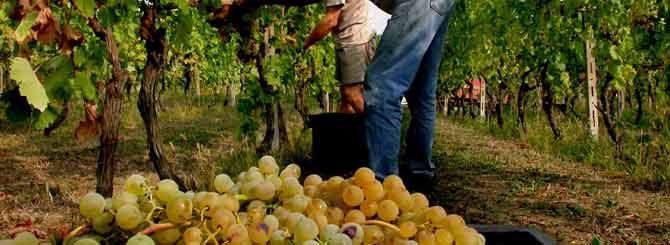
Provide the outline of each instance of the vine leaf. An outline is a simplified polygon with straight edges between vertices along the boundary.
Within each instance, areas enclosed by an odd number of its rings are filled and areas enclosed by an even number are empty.
[[[81,13],[85,17],[89,18],[93,17],[93,16],[95,12],[95,1],[93,0],[74,0],[75,4],[77,8]]]
[[[100,127],[98,123],[97,114],[97,108],[95,104],[91,103],[85,103],[85,117],[83,121],[80,121],[78,128],[75,131],[75,138],[79,144],[82,144],[94,137],[100,133]]]
[[[38,130],[43,130],[47,128],[52,124],[55,122],[59,115],[59,112],[54,109],[54,108],[50,106],[43,112],[41,112],[37,118],[37,120],[34,125],[34,127]]]
[[[22,21],[21,22],[15,31],[15,37],[17,41],[17,42],[21,43],[27,40],[27,38],[31,36],[31,28],[33,25],[38,14],[37,12],[30,12],[30,13],[23,17]]]
[[[96,88],[95,86],[87,76],[85,73],[83,73],[79,72],[76,76],[75,75],[74,82],[78,88],[79,87],[81,90],[82,95],[85,100],[90,101],[95,101],[97,97],[96,94]]]
[[[36,109],[43,112],[47,107],[49,99],[43,86],[38,79],[29,62],[24,58],[18,58],[11,59],[10,72],[10,78],[16,81],[21,95],[25,97],[30,105],[31,105]]]

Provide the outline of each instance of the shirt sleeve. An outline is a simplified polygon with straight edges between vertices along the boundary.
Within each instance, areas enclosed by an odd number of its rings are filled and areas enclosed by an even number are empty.
[[[343,5],[346,3],[346,0],[326,0],[326,7],[330,7],[334,6]]]

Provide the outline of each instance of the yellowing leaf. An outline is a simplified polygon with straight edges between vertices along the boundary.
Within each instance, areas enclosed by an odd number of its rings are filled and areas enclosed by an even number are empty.
[[[74,0],[75,4],[77,8],[82,15],[88,18],[93,17],[93,16],[95,12],[95,1],[93,0]]]
[[[49,100],[45,90],[43,86],[38,79],[29,62],[24,58],[13,58],[10,67],[10,78],[16,81],[19,87],[20,94],[26,98],[29,104],[39,111],[44,111],[47,107]]]
[[[17,42],[22,42],[26,40],[31,34],[31,28],[33,25],[38,14],[37,12],[31,12],[25,16],[24,17],[19,25],[15,31],[15,35]]]

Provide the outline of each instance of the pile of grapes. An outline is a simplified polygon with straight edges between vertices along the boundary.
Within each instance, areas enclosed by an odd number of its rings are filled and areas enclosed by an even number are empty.
[[[377,181],[373,172],[366,168],[358,169],[352,178],[333,177],[325,181],[318,175],[308,175],[301,186],[299,181],[301,170],[298,165],[291,164],[281,171],[273,157],[265,156],[260,159],[257,167],[252,167],[238,175],[236,183],[226,174],[217,175],[213,184],[215,192],[180,192],[176,183],[171,180],[162,180],[155,186],[149,186],[143,176],[131,175],[124,183],[124,191],[107,200],[97,193],[89,193],[80,199],[80,213],[90,219],[90,226],[83,229],[81,233],[65,242],[78,245],[125,242],[130,245],[167,244],[228,244],[233,245],[248,244],[353,245],[366,244],[473,245],[485,243],[484,237],[473,229],[468,227],[460,216],[452,214],[448,215],[441,206],[430,206],[425,194],[408,192],[400,177],[390,175],[382,182]]]

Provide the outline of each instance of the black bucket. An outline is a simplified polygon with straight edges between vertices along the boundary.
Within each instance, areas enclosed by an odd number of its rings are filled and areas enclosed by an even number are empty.
[[[528,245],[554,245],[558,243],[544,233],[531,228],[524,228],[505,225],[470,225],[485,237],[487,245],[515,245],[519,244]]]
[[[336,113],[327,113],[309,116],[308,126],[312,129],[312,160],[308,168],[315,171],[335,175],[345,175],[352,172],[361,167],[366,166],[368,161],[367,156],[367,147],[365,142],[363,116],[359,115]]]

